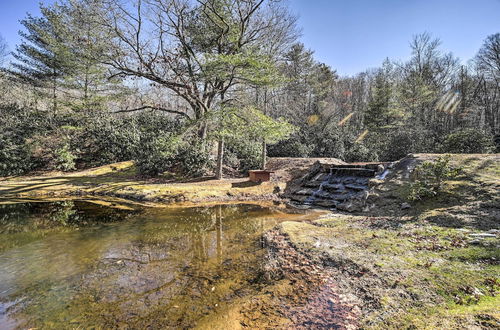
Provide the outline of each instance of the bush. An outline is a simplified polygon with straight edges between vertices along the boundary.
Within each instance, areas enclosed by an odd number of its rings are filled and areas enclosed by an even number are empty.
[[[442,152],[455,153],[489,153],[494,151],[495,147],[493,141],[493,137],[489,134],[482,130],[478,129],[471,129],[465,129],[454,132],[446,136],[443,142],[442,147]]]
[[[142,137],[134,155],[134,159],[139,172],[144,175],[151,176],[155,176],[171,169],[173,165],[171,161],[177,152],[178,146],[178,142],[174,137],[167,135],[157,137],[151,135]]]
[[[61,148],[57,149],[55,152],[55,167],[60,170],[65,171],[75,170],[76,169],[75,165],[75,161],[76,157],[71,151],[68,144],[66,144]]]
[[[81,167],[87,167],[98,166],[132,159],[140,138],[140,134],[135,117],[115,118],[96,117],[81,124],[81,134],[73,139],[71,143],[73,150],[82,150],[78,154],[78,162]]]
[[[139,173],[149,176],[156,176],[168,171],[188,177],[198,177],[206,174],[213,164],[208,151],[210,150],[209,146],[203,144],[195,138],[188,139],[171,133],[158,137],[153,134],[144,137],[141,140],[134,157]]]
[[[188,177],[198,177],[206,175],[213,167],[213,161],[211,158],[209,153],[210,147],[209,145],[200,141],[193,137],[192,141],[185,143],[179,148],[177,153],[171,161],[174,166],[181,175]]]
[[[252,169],[257,169],[261,167],[261,162],[262,144],[258,142],[252,141],[232,141],[226,144],[224,155],[224,164],[225,164],[243,173],[245,173]]]
[[[436,138],[431,131],[412,129],[405,127],[392,132],[387,132],[386,136],[380,136],[379,139],[386,139],[388,143],[381,143],[383,149],[379,153],[381,161],[393,161],[401,159],[410,153],[417,153],[436,152]]]
[[[347,152],[344,160],[349,162],[364,161],[364,162],[371,161],[376,161],[378,160],[378,156],[374,150],[368,147],[362,143],[354,143],[348,150]]]
[[[31,157],[31,152],[29,148],[22,137],[16,136],[5,132],[0,134],[0,176],[20,175],[33,169],[33,165]]]
[[[450,155],[446,155],[436,159],[434,162],[426,161],[416,167],[412,174],[413,178],[413,181],[410,186],[409,200],[414,201],[436,196],[442,189],[443,184],[445,180],[453,178],[459,175],[462,169],[452,167],[450,164]]]
[[[268,146],[267,150],[270,157],[309,157],[314,149],[314,145],[308,141],[303,132],[297,132],[288,139],[279,142],[273,145]]]

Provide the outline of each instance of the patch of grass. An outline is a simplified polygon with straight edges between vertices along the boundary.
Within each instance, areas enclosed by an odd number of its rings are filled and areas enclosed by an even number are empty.
[[[294,246],[314,257],[334,259],[334,265],[356,264],[368,270],[370,275],[365,276],[378,278],[379,284],[373,284],[368,289],[380,305],[380,309],[367,315],[365,320],[367,327],[396,329],[412,327],[421,328],[444,328],[476,322],[474,318],[476,311],[482,311],[491,316],[488,308],[498,291],[498,284],[492,280],[500,274],[500,266],[484,262],[497,260],[499,252],[497,248],[468,245],[468,238],[465,233],[454,228],[449,228],[427,223],[409,222],[393,229],[390,224],[399,220],[391,217],[375,218],[348,216],[339,216],[314,221],[313,224],[290,222],[283,223],[281,229],[287,235]],[[354,286],[367,280],[362,279],[352,279]],[[432,214],[439,211],[428,211]]]
[[[465,248],[457,249],[450,251],[446,254],[449,259],[454,260],[458,260],[464,262],[471,262],[475,263],[480,262],[485,262],[498,263],[500,260],[500,249],[495,246],[470,246]]]

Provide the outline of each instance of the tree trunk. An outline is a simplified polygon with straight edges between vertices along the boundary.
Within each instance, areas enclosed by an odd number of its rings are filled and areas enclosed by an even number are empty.
[[[224,141],[222,137],[218,142],[217,164],[216,173],[216,179],[222,179],[223,175],[223,163],[224,145]]]
[[[264,170],[265,170],[267,162],[267,146],[265,141],[263,141],[262,143],[262,147],[261,164],[261,169]]]
[[[57,112],[57,78],[55,68],[53,71],[53,79],[52,83],[53,83],[52,89],[53,109],[53,114],[55,115]]]
[[[267,146],[265,141],[263,138],[262,145],[261,166],[261,170],[265,170],[267,161]],[[264,115],[267,115],[267,87],[264,92]]]
[[[204,142],[205,142],[207,135],[207,125],[204,123],[203,123],[199,126],[198,131],[198,138]]]

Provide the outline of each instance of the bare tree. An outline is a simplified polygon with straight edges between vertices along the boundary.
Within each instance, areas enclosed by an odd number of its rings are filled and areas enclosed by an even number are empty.
[[[253,0],[132,0],[124,3],[118,0],[108,0],[108,14],[101,23],[115,35],[108,49],[106,62],[115,70],[115,75],[124,77],[141,78],[152,84],[168,88],[189,105],[190,110],[182,116],[201,122],[198,135],[204,139],[207,134],[207,125],[203,123],[212,108],[223,98],[228,102],[232,99],[223,97],[234,87],[239,84],[256,84],[263,83],[267,76],[273,56],[277,56],[291,42],[296,38],[295,19],[279,1]],[[177,115],[180,111],[157,104],[152,106]]]
[[[500,134],[500,32],[488,37],[479,51],[474,60],[478,77],[478,83],[473,96],[476,102],[479,106],[480,112],[479,118],[484,118],[484,124],[489,126],[491,132],[496,135]]]
[[[495,80],[498,84],[500,81],[500,33],[497,33],[488,37],[479,51],[475,58],[475,62],[479,71],[484,74],[490,79]]]

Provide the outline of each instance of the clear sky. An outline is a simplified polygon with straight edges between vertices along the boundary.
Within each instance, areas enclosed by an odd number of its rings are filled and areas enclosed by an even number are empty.
[[[403,60],[410,55],[408,44],[413,35],[427,31],[442,40],[442,50],[451,51],[465,62],[473,57],[486,37],[491,34],[500,32],[500,0],[288,0],[293,12],[299,15],[299,24],[303,31],[302,41],[307,47],[314,50],[317,59],[329,65],[343,75],[356,73],[371,68],[379,66],[386,57]],[[17,32],[21,27],[19,21],[28,12],[38,15],[38,0],[0,0],[0,33],[8,43],[11,51],[19,40]],[[44,4],[54,0],[42,0]]]

